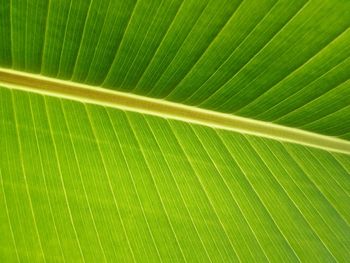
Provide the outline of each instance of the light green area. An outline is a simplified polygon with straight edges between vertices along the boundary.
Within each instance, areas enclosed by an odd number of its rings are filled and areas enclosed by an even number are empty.
[[[124,1],[106,0],[2,0],[0,10],[0,66],[66,79],[116,90],[121,90],[218,111],[308,130],[349,140],[350,126],[348,121],[350,103],[348,91],[350,71],[350,0],[206,0],[128,0]]]
[[[350,156],[328,152],[293,144],[286,143],[155,117],[3,88],[0,88],[0,146],[2,153],[0,160],[0,262],[38,262],[42,261],[69,262],[134,262],[299,262],[346,262],[350,257]]]

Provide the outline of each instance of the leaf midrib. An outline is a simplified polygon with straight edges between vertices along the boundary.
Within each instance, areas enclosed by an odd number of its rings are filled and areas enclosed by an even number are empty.
[[[0,81],[5,87],[27,91],[62,98],[104,106],[163,117],[163,118],[174,119],[206,126],[269,138],[281,141],[291,142],[335,152],[350,154],[350,142],[345,140],[302,130],[271,123],[233,115],[203,109],[163,100],[145,97],[124,92],[114,91],[103,88],[67,81],[42,76],[42,75],[26,73],[9,69],[0,68]]]

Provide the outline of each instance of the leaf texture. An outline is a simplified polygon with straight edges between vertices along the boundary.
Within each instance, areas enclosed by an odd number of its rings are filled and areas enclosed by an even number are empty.
[[[350,215],[350,157],[294,144],[280,142],[172,120],[24,92],[1,87],[1,176],[1,223],[0,254],[2,262],[21,261],[98,262],[103,261],[200,262],[282,262],[312,261],[323,262],[346,262],[349,257]]]
[[[350,257],[350,155],[327,151],[301,145],[128,111],[64,99],[18,90],[0,79],[0,262],[348,262]],[[350,141],[350,0],[131,0],[1,0],[0,5],[0,68],[38,74],[58,80],[65,80],[164,100],[296,128]]]
[[[208,0],[171,1],[145,0],[134,1],[92,0],[54,1],[42,0],[4,0],[0,8],[0,32],[3,40],[0,44],[0,66],[6,67],[108,88],[130,92],[218,111],[299,128],[327,135],[349,139],[350,127],[348,120],[350,103],[348,91],[350,71],[350,30],[350,2],[342,0],[278,0],[248,0],[244,1]]]

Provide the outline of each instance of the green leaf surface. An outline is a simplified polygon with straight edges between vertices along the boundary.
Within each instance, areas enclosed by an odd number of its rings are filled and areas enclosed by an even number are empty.
[[[174,0],[165,1],[151,0],[128,1],[96,0],[50,1],[4,0],[0,8],[0,24],[2,40],[0,47],[0,66],[16,69],[103,87],[114,90],[121,90],[218,111],[303,129],[327,135],[349,139],[350,125],[340,117],[350,119],[349,110],[350,102],[348,93],[350,42],[350,2],[342,0],[278,0],[260,0],[232,1],[220,0],[190,1]]]
[[[0,256],[2,262],[22,261],[97,262],[139,261],[212,262],[274,262],[315,261],[320,262],[345,261],[349,258],[350,216],[350,157],[294,144],[280,142],[172,120],[19,91],[1,87],[1,171],[1,221]]]
[[[350,1],[342,0],[82,0],[1,0],[0,8],[0,262],[328,262],[349,262],[350,256],[350,157],[345,145],[350,139]],[[212,115],[201,110],[202,126],[180,116],[175,120],[168,116],[165,107],[172,105],[161,100],[212,110],[227,121],[226,113],[265,122],[260,130],[275,127],[268,122],[285,126],[274,131],[296,132],[292,128],[313,132],[294,135],[311,141],[287,142],[289,137],[252,135],[221,129],[209,125]],[[105,94],[93,86],[125,93],[113,98],[129,101],[131,105],[102,103]],[[320,134],[338,138],[327,141],[323,149],[313,148],[323,138]],[[329,141],[341,144],[344,153],[333,152]],[[147,115],[145,105],[164,111]],[[173,112],[186,115],[185,107],[177,106]],[[70,100],[67,88],[75,89],[77,96]],[[62,94],[46,92],[55,85]],[[125,92],[144,96],[126,99]],[[80,90],[73,82],[89,85]],[[101,93],[99,99],[88,98],[92,94]],[[85,103],[83,98],[92,99],[94,104]],[[135,108],[135,100],[143,106]]]

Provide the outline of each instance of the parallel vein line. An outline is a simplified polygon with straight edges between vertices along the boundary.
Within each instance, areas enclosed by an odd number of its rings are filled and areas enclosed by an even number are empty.
[[[97,47],[99,47],[100,42],[103,31],[105,28],[106,23],[107,19],[107,15],[109,11],[110,7],[111,1],[108,1],[108,5],[106,10],[106,14],[103,20],[103,23],[101,27],[101,33],[99,35],[98,40],[94,48],[93,55],[90,61],[86,75],[84,82],[86,79],[90,74],[91,70],[91,66],[95,59],[96,55]]]
[[[137,147],[139,148],[142,155],[142,159],[146,165],[146,167],[147,173],[151,176],[152,180],[152,182],[156,190],[158,198],[160,199],[162,208],[167,218],[167,221],[170,227],[175,238],[177,244],[180,250],[182,256],[186,263],[187,261],[187,260],[183,252],[183,249],[175,232],[168,213],[165,207],[164,202],[159,191],[159,188],[156,183],[153,175],[150,169],[150,165],[145,157],[145,153],[143,149],[143,147],[141,147],[140,142],[133,126],[132,122],[129,117],[127,113],[126,112],[126,117],[129,125],[131,128],[132,132],[134,135],[137,142]]]
[[[187,100],[191,99],[192,95],[198,91],[202,87],[213,77],[232,56],[235,52],[238,49],[243,45],[245,41],[252,33],[255,29],[264,19],[264,18],[268,16],[278,1],[276,1],[272,6],[268,12],[258,21],[251,30],[242,40],[232,51],[228,56],[218,67],[199,87],[197,87],[195,91],[185,100]],[[169,94],[167,97],[170,97],[175,90],[186,78],[192,71],[198,63],[202,57],[206,54],[212,45],[214,45],[215,41],[219,35],[219,33],[213,40],[201,56],[187,73],[181,81],[177,85]],[[242,1],[229,20],[233,18],[235,13],[239,10],[243,2],[244,1]],[[220,31],[221,32],[224,28]]]
[[[175,184],[176,188],[180,195],[181,200],[184,206],[193,226],[200,241],[205,253],[211,263],[212,261],[206,248],[202,239],[194,222],[194,220],[192,216],[184,199],[183,194],[180,189],[177,181],[173,171],[170,167],[168,160],[164,157],[164,160]],[[162,154],[164,156],[165,156],[165,153],[156,137],[152,128],[147,119],[148,118],[144,118],[146,123],[148,127],[151,132],[154,139],[157,144],[158,148]]]
[[[45,110],[48,120],[51,138],[51,142],[52,141],[55,154],[55,158],[57,165],[63,192],[64,194],[66,205],[67,207],[70,220],[74,233],[76,241],[78,246],[79,252],[81,256],[84,263],[85,263],[85,260],[84,255],[82,251],[80,242],[75,226],[69,203],[65,185],[61,169],[61,164],[59,161],[57,148],[56,144],[51,125],[51,119],[47,109],[47,100],[45,100]]]
[[[349,81],[349,79],[346,79],[337,85],[332,87],[325,92],[319,95],[311,100],[307,102],[295,109],[279,117],[271,120],[275,122],[285,118],[289,115],[291,115],[297,111],[298,111],[304,107],[306,107],[310,104],[313,103],[334,90],[335,89]],[[307,88],[318,81],[324,76],[342,64],[343,60],[342,62],[336,65],[326,72],[318,77],[308,84],[294,93],[280,101],[275,105],[264,112],[263,112],[256,117],[259,117],[259,115],[263,114],[267,111],[270,111],[277,107],[292,97],[300,93],[301,93]]]
[[[62,56],[64,48],[65,41],[66,39],[68,23],[69,23],[69,19],[73,3],[73,1],[70,1],[69,10],[67,15],[66,24],[65,22],[64,36],[62,42],[62,44],[59,57],[58,65],[58,69],[56,74],[56,78],[58,76],[60,72],[60,68],[61,64]]]
[[[252,232],[256,240],[263,252],[267,260],[270,261],[266,254],[266,253],[261,245],[261,244],[254,231],[250,225],[248,221],[241,208],[236,199],[232,193],[232,189],[228,186],[226,181],[224,178],[224,177],[214,161],[209,153],[209,152],[204,143],[204,142],[200,137],[193,127],[190,127],[197,138],[201,143],[203,148],[210,159],[216,170],[220,176],[221,180],[223,181],[226,188],[229,192],[231,197],[234,201],[239,209],[244,218],[245,221]]]
[[[10,52],[11,54],[11,68],[13,68],[13,63],[14,65],[13,60],[14,60],[13,57],[14,57],[13,46],[14,41],[13,40],[13,30],[12,26],[13,22],[12,23],[13,18],[12,13],[13,13],[12,8],[12,1],[14,0],[9,0],[9,9],[10,25],[10,32],[11,48]]]
[[[343,169],[347,171],[347,174],[348,172],[350,176],[350,170],[346,167],[345,166],[341,160],[338,156],[338,155],[331,153],[331,154],[333,157],[339,164],[340,165],[344,168]]]
[[[274,87],[281,83],[286,79],[289,78],[303,69],[303,67],[307,65],[315,59],[316,59],[319,54],[320,54],[339,38],[341,36],[348,31],[348,27],[347,29],[343,31],[328,43],[323,47],[315,54],[302,64],[300,65],[286,76],[285,76],[267,90],[265,91],[252,101],[247,104],[239,110],[243,110],[244,108],[249,107],[249,105],[253,103],[261,97],[268,93],[272,92]],[[342,64],[342,62],[347,58],[344,58],[341,62],[334,66],[326,72],[319,76],[310,83],[305,86],[306,87],[313,83],[332,70],[338,66]],[[291,96],[289,96],[282,101],[286,100]]]
[[[172,126],[168,121],[168,124],[170,127],[173,133],[182,152],[186,157],[187,161],[195,175],[196,175],[197,180],[199,183],[201,188],[205,194],[206,197],[210,205],[210,206],[214,213],[229,242],[239,261],[241,262],[241,259],[240,259],[236,249],[233,245],[231,239],[228,234],[225,227],[220,218],[215,208],[207,190],[203,184],[203,183],[199,176],[197,171],[193,166],[192,162],[184,148],[177,133],[175,132],[174,131]]]
[[[323,47],[314,54],[308,59],[301,64],[303,65],[299,65],[297,69],[301,68],[302,67],[307,63],[313,59],[316,55],[322,51],[330,44],[341,35],[344,31],[343,31],[334,39],[329,42]],[[262,74],[264,74],[266,70],[267,70],[269,66],[262,72],[263,73],[258,74],[255,78],[250,81],[250,83],[254,81],[259,78]],[[288,73],[288,75],[283,77],[282,79],[278,81],[278,83],[284,80],[287,76],[291,74],[291,73]],[[244,89],[242,89],[236,94],[241,94],[245,92]],[[237,112],[241,109],[239,109],[233,112],[231,113]],[[290,47],[289,47],[288,50],[292,48]],[[272,88],[270,87],[269,87],[268,90]],[[307,23],[305,22],[305,20],[303,24]],[[294,70],[292,70],[292,72],[293,74]],[[248,85],[250,84],[246,84],[246,86]],[[263,95],[265,92],[264,90]],[[275,84],[272,85],[275,86]],[[259,96],[260,98],[260,95]]]
[[[230,158],[240,171],[243,176],[244,180],[248,183],[249,187],[248,192],[249,190],[253,191],[253,192],[260,202],[260,204],[264,207],[264,211],[268,213],[268,212],[265,207],[257,193],[252,185],[248,179],[245,173],[239,165],[235,158],[233,157],[234,155],[233,154],[229,149],[229,148],[221,136],[215,131],[216,136],[222,144],[227,152],[229,153]],[[274,247],[274,245],[273,240],[269,234],[269,230],[268,230],[264,228],[264,231],[268,237]],[[239,183],[238,182],[238,187],[240,188],[243,193],[244,196],[247,197],[247,193],[245,193],[245,190],[241,187]],[[254,212],[254,213],[261,225],[262,223],[262,222],[259,216]],[[252,207],[251,202],[248,202],[249,206],[252,210],[255,210],[253,206]],[[268,214],[270,217],[271,218],[272,217]]]
[[[45,187],[45,191],[49,206],[50,214],[51,219],[53,223],[55,231],[55,233],[60,249],[61,254],[64,262],[66,262],[65,256],[64,255],[60,237],[58,231],[56,224],[55,217],[54,219],[53,212],[51,202],[49,195],[49,191],[47,186],[47,182],[42,158],[42,151],[40,147],[38,136],[37,132],[38,132],[36,125],[36,123],[33,111],[32,102],[30,98],[29,97],[30,112],[34,130],[36,145],[37,149],[39,153],[40,166],[41,170],[41,174],[43,177]]]
[[[48,31],[48,23],[50,14],[51,6],[51,1],[55,1],[53,0],[48,0],[48,10],[46,15],[45,24],[45,29],[43,39],[43,45],[42,50],[43,48],[41,55],[40,72],[40,74],[43,70],[42,66],[44,61],[44,56],[47,48],[48,48],[46,44],[47,35]]]
[[[124,84],[127,79],[131,69],[132,69],[136,60],[136,59],[140,52],[141,48],[144,44],[144,42],[149,34],[149,30],[150,31],[157,16],[159,16],[159,13],[161,8],[161,4],[159,4],[156,11],[154,16],[153,16],[152,20],[149,24],[145,35],[142,40],[141,43],[138,48],[136,53],[133,57],[127,56],[129,57],[128,62],[131,61],[132,61],[127,71],[124,75],[121,82],[120,87],[124,88]],[[153,42],[155,36],[154,35],[151,42]],[[145,53],[144,57],[146,55]]]
[[[43,259],[45,260],[45,255],[43,250],[41,238],[39,234],[35,213],[33,207],[32,198],[30,194],[29,187],[28,183],[25,169],[23,159],[22,144],[20,136],[19,126],[17,117],[15,100],[13,92],[11,92],[12,103],[14,112],[15,125],[16,129],[16,135],[19,149],[20,161],[20,165],[22,173],[24,178],[26,189],[26,191],[30,206],[31,214],[33,218],[35,228],[35,232],[37,236],[39,244]]]
[[[212,94],[203,101],[200,103],[202,104],[206,102],[218,93],[219,93],[225,84],[232,79],[242,71],[252,60],[256,57],[274,40],[276,36],[278,36],[283,29],[291,23],[304,9],[310,2],[305,3],[303,6],[298,12],[294,14],[292,18],[290,18],[288,22],[283,25],[267,43],[253,56],[241,67],[239,71],[238,71],[227,81]]]
[[[21,262],[19,256],[18,250],[15,238],[13,231],[13,229],[10,216],[9,213],[7,202],[7,199],[3,182],[2,173],[1,168],[0,171],[0,179],[3,195],[5,207],[6,216],[8,220],[10,230],[11,234],[11,238],[12,238],[15,249],[15,251],[16,257],[18,262]]]
[[[81,37],[79,46],[78,51],[74,59],[75,59],[74,65],[73,68],[73,72],[71,76],[72,79],[74,75],[76,70],[76,67],[79,57],[82,46],[82,42],[84,39],[86,32],[87,28],[86,27],[87,22],[89,18],[91,10],[91,6],[93,5],[94,0],[90,0],[89,3],[89,5],[86,17],[85,18],[83,30],[82,36]]]
[[[141,75],[137,81],[133,89],[131,90],[137,89],[140,81],[143,77],[154,60],[157,53],[162,45],[162,44],[166,38],[176,19],[186,0],[182,0],[182,1],[176,13],[168,27],[166,31],[156,49],[154,52],[152,57],[145,68],[144,69]]]
[[[317,161],[327,174],[329,174],[329,176],[335,183],[347,196],[348,197],[350,197],[349,193],[344,188],[334,177],[332,172],[329,172],[327,168],[324,164],[323,162],[319,161],[319,160],[313,151],[310,151],[307,147],[306,149],[313,157],[314,155],[315,160],[317,160]]]
[[[339,241],[340,239],[341,241],[341,237],[333,231],[331,226],[327,223],[322,214],[316,207],[307,194],[298,183],[297,180],[295,180],[293,175],[284,169],[290,176],[290,177],[293,182],[297,187],[308,202],[311,207],[316,211],[318,215],[322,220],[327,227],[331,230],[332,234],[336,235]],[[268,144],[267,142],[263,141],[262,141],[264,145],[270,149],[270,151],[279,164],[283,167],[283,163],[281,161],[274,152]],[[306,178],[307,181],[319,192],[317,188],[316,188],[314,184],[306,174],[303,170],[303,177]],[[295,159],[294,159],[287,153],[285,149],[284,150],[291,158],[296,165],[300,168]],[[312,226],[312,224],[309,225]]]
[[[295,157],[294,153],[291,152],[286,145],[282,143],[283,146],[292,159],[294,159],[300,168],[300,169],[304,171],[305,175],[307,175],[310,180],[313,184],[328,202],[333,208],[336,213],[341,217],[348,226],[350,226],[349,222],[346,219],[338,210],[332,201],[329,200],[329,199],[319,187],[317,183],[316,183],[305,169],[299,160]]]
[[[191,34],[191,33],[195,27],[202,16],[205,10],[208,6],[209,4],[208,0],[207,1],[205,7],[201,10],[200,14],[197,18],[195,22],[186,36],[179,47],[177,48],[177,52],[174,54],[172,58],[167,65],[166,65],[164,70],[163,73],[169,68],[172,62],[173,62],[179,51],[185,42]],[[149,89],[149,90],[146,95],[147,95],[152,92],[155,88],[157,84],[163,75],[164,74],[162,74],[153,85],[153,88]]]
[[[96,223],[95,220],[91,207],[87,194],[83,180],[81,169],[77,158],[77,155],[74,143],[71,134],[73,133],[69,132],[69,136],[70,144],[71,144],[74,155],[74,160],[72,160],[73,163],[74,161],[77,165],[79,177],[80,181],[81,181],[84,194],[88,207],[89,213],[91,217],[93,224],[94,231],[96,232],[97,240],[98,242],[104,258],[105,263],[107,261],[106,256],[104,250],[99,233],[97,229]],[[67,119],[66,112],[62,104],[60,102],[60,106],[62,110],[64,118],[64,125],[68,128],[66,129],[70,130]]]
[[[142,204],[141,199],[137,190],[136,184],[127,160],[126,156],[122,147],[118,136],[117,137],[117,132],[111,117],[109,113],[108,109],[106,109],[109,119],[113,128],[114,134],[120,146],[121,152],[123,156],[123,158],[128,170],[128,173],[132,182],[133,187],[139,203],[145,222],[147,226],[147,229],[151,237],[153,245],[157,253],[157,255],[160,261],[163,262],[154,237],[147,218],[146,215],[144,208]]]
[[[248,178],[249,178],[246,173],[237,160],[234,156],[233,153],[231,156],[236,162],[242,172],[253,190],[263,206],[265,211],[266,211],[270,218],[271,219],[278,230],[283,237],[286,242],[296,258],[301,262],[300,258],[299,257],[292,246],[291,245],[289,241],[284,234],[277,223],[276,222],[274,218],[268,209],[260,196],[253,185]],[[222,139],[222,142],[227,146],[225,147],[229,148],[226,144],[225,140]],[[222,138],[220,134],[218,133],[217,133],[220,138]]]
[[[300,209],[299,206],[293,199],[285,188],[276,177],[276,176],[270,167],[269,168],[268,162],[265,161],[263,157],[259,154],[259,152],[246,137],[246,140],[248,143],[254,150],[266,167],[267,168],[274,179],[281,188],[293,205],[298,211],[301,216],[305,221],[313,233],[319,240],[326,249],[334,259],[336,259],[335,257],[328,247],[321,238],[316,231],[310,222],[306,218]],[[266,145],[270,152],[273,154],[273,152],[270,148],[269,145]],[[283,167],[284,172],[286,172],[287,174],[287,172]]]
[[[319,123],[323,121],[324,119],[328,118],[333,115],[338,114],[340,112],[344,110],[348,110],[350,109],[350,105],[345,106],[333,112],[327,114],[318,119],[311,122],[303,125],[298,128],[311,127],[316,123]],[[336,136],[342,136],[348,133],[349,133],[349,129],[344,132],[339,134],[338,132]]]
[[[122,36],[121,38],[121,42],[119,43],[118,48],[115,53],[114,58],[109,68],[109,69],[105,75],[104,79],[101,84],[101,86],[105,86],[106,82],[107,81],[112,70],[113,66],[120,51],[120,47],[122,46],[125,35],[127,32],[129,28],[131,22],[135,13],[135,12],[137,5],[141,0],[136,0],[135,4],[132,9],[132,11]]]
[[[198,58],[197,60],[186,73],[183,77],[182,79],[172,90],[166,97],[168,97],[172,95],[172,94],[176,89],[186,78],[192,71],[201,59],[215,43],[215,41],[219,38],[220,34],[225,28],[233,18],[242,5],[242,2],[243,4],[244,0],[242,0],[230,16],[227,20],[222,27],[211,41],[209,44]],[[205,81],[201,86],[196,89],[198,89],[206,83],[208,81]],[[231,54],[239,47],[237,46],[232,52]],[[220,65],[220,66],[224,63],[225,63],[227,59]],[[244,38],[245,39],[249,34]],[[242,43],[244,41],[243,39]]]
[[[93,132],[94,139],[99,152],[100,157],[103,164],[103,169],[108,181],[109,188],[111,192],[114,204],[117,210],[119,218],[123,227],[123,230],[127,240],[128,245],[134,261],[135,261],[134,254],[134,253],[131,247],[129,238],[127,234],[126,233],[125,227],[123,222],[120,213],[119,205],[116,199],[113,189],[109,172],[106,165],[102,151],[100,147],[100,144],[97,139],[96,132],[96,128],[92,121],[88,108],[84,104],[85,111],[88,117],[89,123],[91,128]]]

